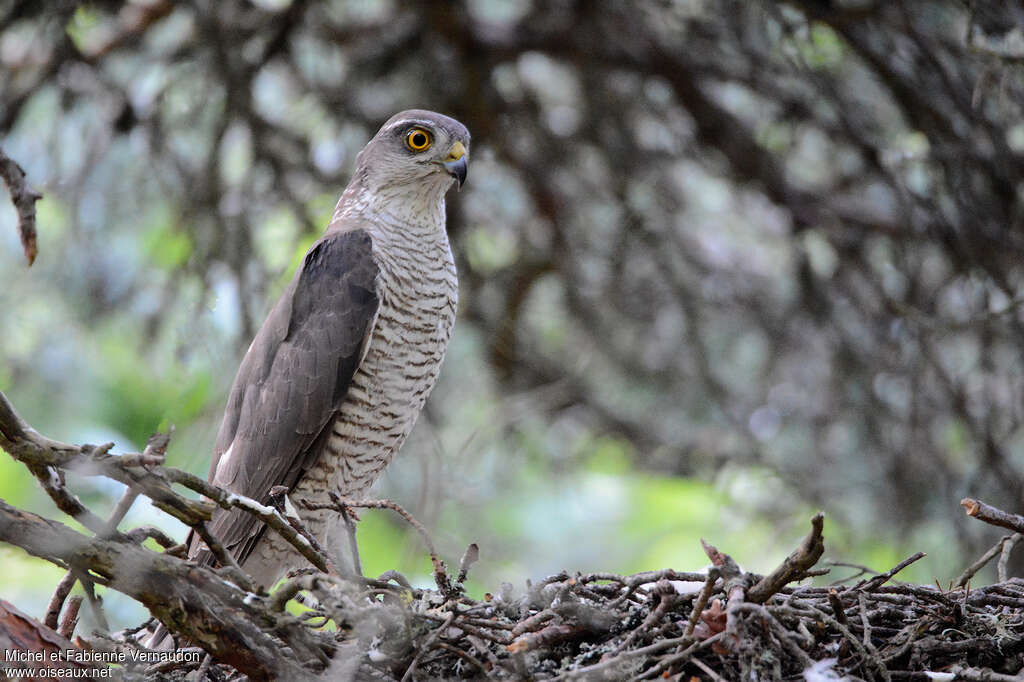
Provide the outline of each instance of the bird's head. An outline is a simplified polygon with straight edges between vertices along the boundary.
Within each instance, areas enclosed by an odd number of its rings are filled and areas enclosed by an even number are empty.
[[[397,190],[409,186],[442,194],[457,180],[460,188],[467,176],[470,136],[465,126],[453,118],[427,110],[407,110],[392,116],[357,157],[356,174],[363,176],[366,186],[372,190]]]

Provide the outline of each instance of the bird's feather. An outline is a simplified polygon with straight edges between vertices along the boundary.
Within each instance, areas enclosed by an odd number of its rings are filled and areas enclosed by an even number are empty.
[[[212,458],[209,478],[217,485],[267,504],[270,489],[278,484],[292,489],[303,473],[315,463],[359,363],[379,306],[376,284],[378,269],[373,257],[371,237],[364,229],[334,230],[312,245],[290,284],[258,332],[242,362],[233,385]],[[217,510],[208,528],[242,564],[265,528],[250,514],[237,510]],[[205,563],[213,562],[208,550],[193,536],[189,555]]]

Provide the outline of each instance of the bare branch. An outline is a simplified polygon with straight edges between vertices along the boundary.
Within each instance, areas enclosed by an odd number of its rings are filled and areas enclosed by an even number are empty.
[[[824,545],[822,533],[824,517],[823,513],[819,511],[811,520],[812,529],[801,545],[788,556],[779,567],[748,590],[747,599],[754,603],[764,603],[774,594],[791,581],[801,579],[805,574],[818,560],[824,552]]]
[[[978,519],[987,523],[1009,529],[1019,533],[1024,533],[1024,517],[1016,514],[1009,513],[978,500],[971,498],[963,498],[960,503],[964,508],[967,515]]]
[[[217,659],[231,664],[255,679],[308,679],[311,673],[278,654],[279,646],[265,628],[280,627],[275,623],[266,621],[266,610],[260,608],[263,598],[247,593],[224,581],[213,571],[121,541],[86,537],[61,524],[15,508],[0,500],[0,540],[21,547],[34,556],[72,567],[81,574],[101,577],[106,585],[130,596],[140,602],[162,621],[174,624],[180,633],[198,642]]]

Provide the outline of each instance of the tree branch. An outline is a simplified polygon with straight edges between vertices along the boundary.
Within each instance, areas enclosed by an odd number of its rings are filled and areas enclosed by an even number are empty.
[[[13,507],[0,500],[0,540],[21,547],[30,554],[63,566],[69,566],[107,586],[136,599],[164,623],[173,625],[175,631],[197,642],[216,659],[230,664],[254,679],[311,679],[311,674],[280,654],[280,643],[270,634],[292,616],[281,615],[278,622],[269,620],[264,598],[245,592],[225,581],[212,569],[196,566],[177,558],[154,552],[129,542],[116,539],[89,538],[62,524]]]

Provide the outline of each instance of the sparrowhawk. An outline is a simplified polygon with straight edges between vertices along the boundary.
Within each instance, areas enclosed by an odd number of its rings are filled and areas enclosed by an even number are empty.
[[[349,497],[363,496],[405,441],[437,379],[453,327],[457,303],[456,269],[446,230],[445,193],[456,180],[460,186],[466,180],[470,135],[461,122],[434,112],[409,109],[390,118],[357,157],[354,175],[338,202],[325,234],[310,247],[292,280],[253,339],[236,375],[215,445],[209,477],[213,484],[267,504],[271,487],[286,486],[291,501],[327,501],[330,489]],[[245,511],[218,509],[208,527],[259,585],[269,588],[288,570],[307,563],[286,542]],[[309,531],[324,542],[338,514],[319,511],[302,512],[302,504],[296,504]],[[208,549],[193,536],[189,556],[211,564]]]

